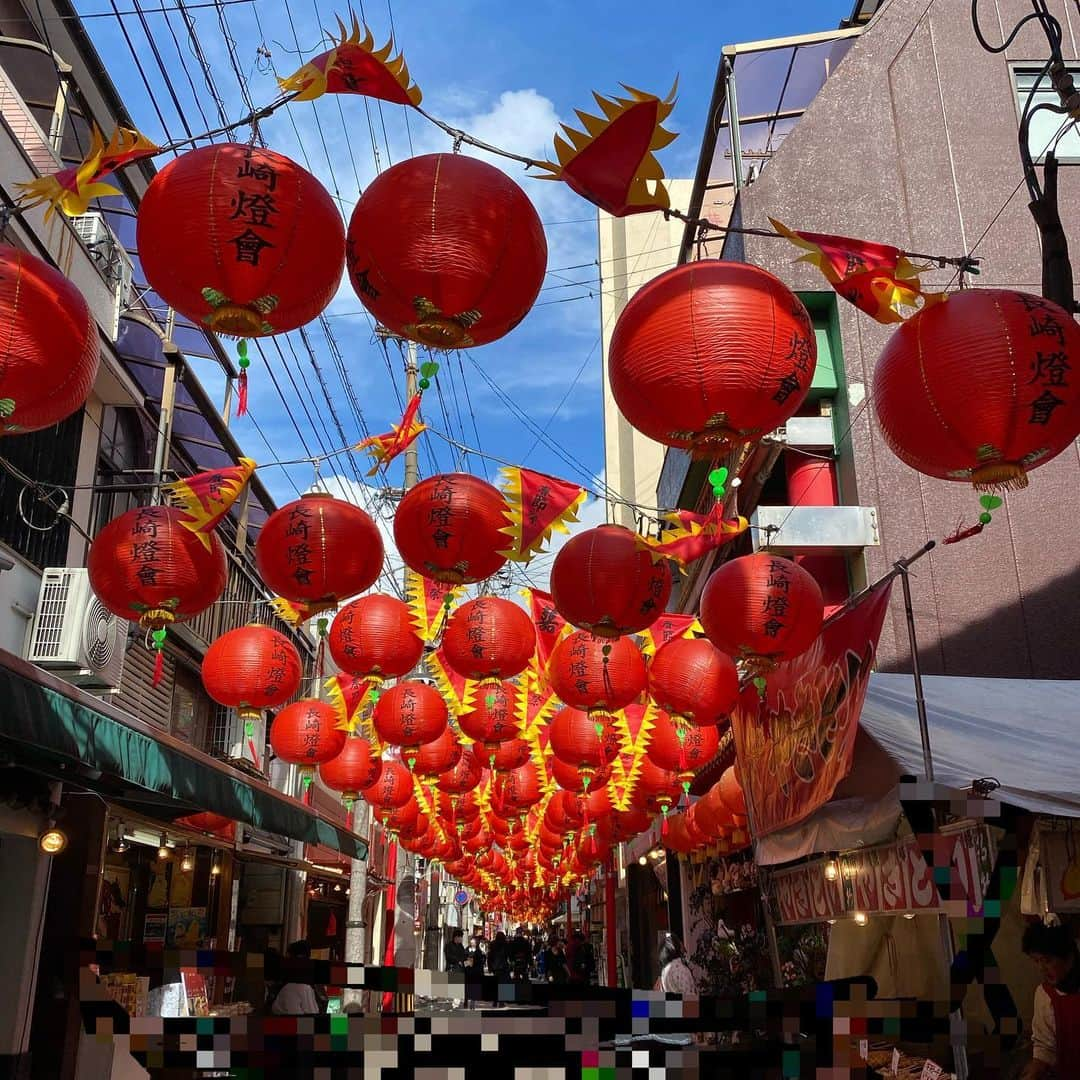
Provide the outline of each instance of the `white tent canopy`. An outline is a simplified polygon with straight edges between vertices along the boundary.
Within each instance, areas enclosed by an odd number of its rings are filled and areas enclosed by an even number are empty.
[[[1031,812],[1080,817],[1080,681],[1027,680],[925,676],[923,680],[931,751],[936,782],[961,790],[969,789],[973,780],[993,776],[1002,785],[993,797]],[[859,723],[905,772],[921,776],[924,772],[914,682],[909,674],[872,674]]]

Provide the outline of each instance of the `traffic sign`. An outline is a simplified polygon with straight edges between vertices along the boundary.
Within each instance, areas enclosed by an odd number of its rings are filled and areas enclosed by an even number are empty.
[[[463,889],[459,889],[454,896],[454,900],[456,904],[462,907],[468,903],[470,898],[468,892]]]

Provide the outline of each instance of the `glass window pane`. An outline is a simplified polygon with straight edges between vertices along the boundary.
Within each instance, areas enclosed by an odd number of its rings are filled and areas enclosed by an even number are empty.
[[[1056,155],[1060,161],[1080,161],[1080,133],[1074,123],[1058,140],[1058,134],[1068,117],[1046,110],[1036,112],[1030,123],[1028,145],[1033,159],[1040,160],[1056,140]],[[1024,109],[1030,92],[1039,77],[1040,69],[1015,69],[1014,76],[1020,112]],[[1059,105],[1060,101],[1047,78],[1042,81],[1032,100],[1032,107],[1042,104]],[[1071,67],[1069,71],[1075,79],[1080,79],[1080,67]]]

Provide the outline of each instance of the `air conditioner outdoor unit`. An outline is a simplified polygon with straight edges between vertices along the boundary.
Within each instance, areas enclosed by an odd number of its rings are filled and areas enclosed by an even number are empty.
[[[27,658],[32,663],[63,674],[65,679],[88,689],[114,690],[119,688],[123,671],[128,623],[108,611],[93,593],[86,568],[46,568],[43,573]]]
[[[90,252],[93,259],[98,264],[112,288],[116,299],[111,336],[116,341],[119,327],[119,318],[130,306],[134,270],[132,260],[101,213],[92,211],[71,219],[72,226]]]

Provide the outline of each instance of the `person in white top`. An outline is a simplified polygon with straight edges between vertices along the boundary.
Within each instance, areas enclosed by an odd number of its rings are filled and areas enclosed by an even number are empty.
[[[317,1015],[322,1011],[317,1000],[313,987],[307,983],[290,982],[283,985],[274,999],[271,1010],[274,1015]],[[288,955],[292,960],[309,960],[311,953],[309,944],[305,941],[297,941],[289,946]]]
[[[1038,966],[1044,981],[1035,992],[1032,1026],[1032,1060],[1023,1073],[1023,1080],[1036,1080],[1052,1074],[1059,1080],[1078,1080],[1080,1076],[1080,956],[1075,939],[1067,927],[1033,923],[1024,932],[1022,949]]]
[[[686,997],[697,997],[698,993],[695,980],[691,969],[685,958],[681,942],[672,935],[667,935],[660,949],[659,960],[661,971],[658,981],[658,989],[666,993],[676,993]]]

